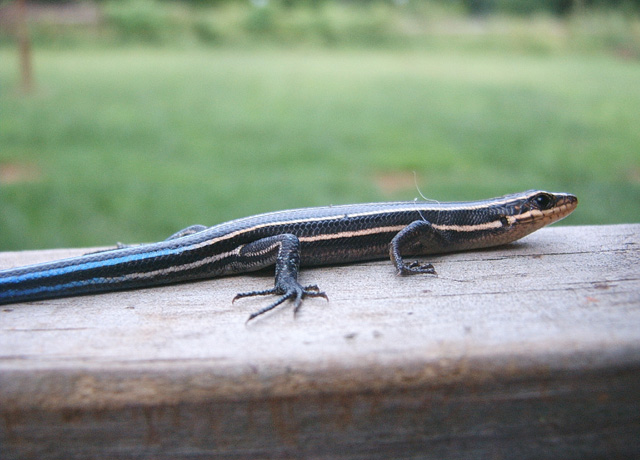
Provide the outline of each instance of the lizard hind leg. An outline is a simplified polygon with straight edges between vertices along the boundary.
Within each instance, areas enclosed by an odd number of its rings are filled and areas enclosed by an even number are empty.
[[[197,233],[207,229],[208,227],[201,225],[192,225],[177,232],[168,237],[165,241],[170,241],[179,238]],[[143,245],[144,244],[126,244],[121,242],[117,242],[116,247],[94,251],[84,254],[85,255],[90,255],[108,252],[111,252],[123,249],[128,249]]]
[[[168,237],[165,241],[167,241],[198,233],[207,229],[208,227],[201,225],[192,225],[177,232]]]
[[[297,237],[292,234],[280,234],[255,241],[244,246],[237,257],[236,264],[248,270],[255,270],[275,264],[276,270],[274,287],[270,289],[240,293],[235,296],[233,301],[242,298],[255,296],[276,295],[281,296],[269,305],[250,315],[249,321],[275,308],[287,300],[292,300],[294,305],[294,315],[297,313],[305,297],[322,297],[328,300],[326,294],[319,289],[317,285],[301,286],[297,280],[300,261],[299,251],[300,243]]]

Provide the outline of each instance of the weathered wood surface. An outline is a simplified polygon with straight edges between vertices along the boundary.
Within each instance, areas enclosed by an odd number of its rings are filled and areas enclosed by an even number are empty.
[[[640,224],[590,227],[551,227],[505,248],[432,257],[439,276],[396,277],[390,261],[303,270],[301,283],[318,283],[331,300],[308,299],[295,320],[288,306],[245,326],[246,317],[270,299],[258,298],[230,302],[236,292],[269,287],[273,278],[267,274],[232,277],[167,287],[0,307],[0,458],[378,458],[631,458],[640,456]],[[86,250],[58,250],[0,254],[1,268],[80,254]]]

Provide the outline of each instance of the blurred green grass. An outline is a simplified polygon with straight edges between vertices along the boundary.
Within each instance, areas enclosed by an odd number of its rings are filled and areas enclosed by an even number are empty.
[[[576,192],[582,203],[565,224],[637,222],[640,216],[640,62],[605,56],[448,52],[434,50],[229,49],[127,47],[118,49],[37,49],[35,65],[38,91],[28,97],[19,95],[16,66],[0,65],[0,249],[101,245],[162,239],[175,231],[194,223],[209,225],[250,214],[291,207],[416,198],[413,171],[423,195],[439,200],[478,199],[531,188]],[[0,62],[15,62],[14,49],[0,47]]]

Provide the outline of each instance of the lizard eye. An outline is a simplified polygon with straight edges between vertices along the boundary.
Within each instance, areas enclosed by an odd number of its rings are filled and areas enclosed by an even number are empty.
[[[546,193],[542,193],[535,195],[532,199],[533,204],[538,208],[542,210],[548,209],[552,207],[554,202],[553,196]]]

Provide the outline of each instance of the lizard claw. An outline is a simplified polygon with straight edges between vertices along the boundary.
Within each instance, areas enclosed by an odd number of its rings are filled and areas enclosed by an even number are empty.
[[[407,264],[403,264],[398,271],[398,275],[423,274],[436,274],[436,271],[431,263],[423,263],[417,260]]]
[[[266,290],[254,291],[239,293],[233,298],[232,303],[241,298],[254,296],[273,295],[281,295],[278,299],[267,306],[251,314],[247,320],[247,323],[257,317],[275,308],[287,300],[292,300],[294,304],[294,317],[302,305],[302,300],[306,297],[322,297],[328,300],[327,294],[320,290],[317,285],[302,286],[296,283],[296,285],[290,286],[286,289],[276,287]]]

